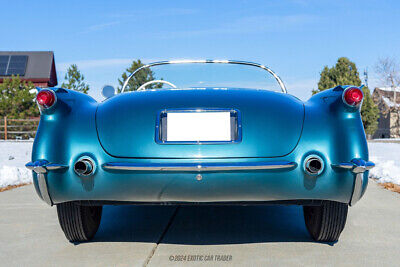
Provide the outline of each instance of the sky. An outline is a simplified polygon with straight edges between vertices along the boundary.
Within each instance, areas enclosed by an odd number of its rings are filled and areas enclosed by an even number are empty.
[[[356,63],[362,78],[364,69],[368,69],[369,77],[369,87],[380,86],[374,67],[379,58],[390,56],[400,59],[400,1],[371,0],[355,1],[337,0],[333,1],[317,0],[265,0],[261,1],[241,0],[163,1],[81,1],[17,1],[0,0],[2,8],[0,19],[1,30],[0,39],[0,50],[23,51],[54,51],[59,84],[63,82],[66,69],[71,64],[77,64],[91,88],[89,95],[101,100],[100,91],[103,85],[108,84],[118,86],[118,79],[133,60],[140,59],[146,63],[154,61],[176,59],[229,59],[253,61],[267,65],[280,75],[285,83],[289,92],[305,101],[311,94],[311,90],[316,88],[320,72],[325,65],[332,66],[339,57],[346,56]]]

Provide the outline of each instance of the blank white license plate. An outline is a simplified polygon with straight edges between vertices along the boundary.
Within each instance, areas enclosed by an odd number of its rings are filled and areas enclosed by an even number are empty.
[[[207,141],[231,141],[231,117],[230,112],[169,112],[167,115],[167,141],[190,141],[194,142]]]

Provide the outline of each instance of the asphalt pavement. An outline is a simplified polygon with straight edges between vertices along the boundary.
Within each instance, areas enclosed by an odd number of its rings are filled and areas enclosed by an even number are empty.
[[[310,238],[305,228],[301,207],[295,206],[144,206],[108,206],[104,208],[102,222],[93,242],[74,244],[67,241],[59,226],[55,207],[51,208],[38,199],[32,185],[22,187],[0,193],[0,266],[179,266],[183,265],[198,266],[334,266],[400,266],[400,195],[383,189],[371,180],[368,189],[363,199],[350,209],[346,226],[339,241],[333,244],[317,243]]]

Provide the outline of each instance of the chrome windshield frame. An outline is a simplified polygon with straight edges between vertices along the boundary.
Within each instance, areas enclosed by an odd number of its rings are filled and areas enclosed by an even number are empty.
[[[211,63],[224,64],[232,64],[245,65],[257,67],[265,70],[268,72],[275,78],[279,85],[283,93],[287,94],[287,90],[283,82],[279,76],[273,71],[268,67],[264,65],[252,62],[233,60],[171,60],[167,61],[163,61],[155,62],[144,65],[140,67],[130,74],[128,78],[125,81],[122,88],[120,93],[123,93],[128,84],[128,83],[133,76],[138,72],[143,69],[148,68],[155,66],[165,65],[172,64],[189,64],[200,63],[207,64]]]

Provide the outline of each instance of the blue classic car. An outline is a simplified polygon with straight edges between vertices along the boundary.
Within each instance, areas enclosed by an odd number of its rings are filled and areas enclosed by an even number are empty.
[[[222,205],[277,204],[302,205],[307,229],[316,241],[337,241],[345,225],[349,205],[354,205],[364,194],[368,181],[368,170],[374,167],[374,163],[368,161],[368,148],[360,114],[363,95],[361,88],[350,86],[340,86],[315,94],[306,103],[287,93],[285,86],[279,77],[266,66],[249,62],[221,60],[195,60],[191,61],[163,61],[142,66],[129,76],[125,82],[121,93],[115,94],[114,89],[108,86],[102,89],[106,100],[100,103],[89,96],[78,92],[61,88],[39,89],[36,100],[41,111],[41,119],[33,147],[32,160],[26,166],[33,171],[34,186],[40,198],[50,205],[56,205],[60,224],[68,240],[78,242],[90,240],[95,234],[100,223],[103,205],[132,204],[166,204],[183,205],[218,204]],[[155,66],[182,63],[211,63],[245,65],[261,68],[271,74],[283,92],[277,92],[261,89],[227,88],[178,88],[167,80],[153,80],[141,85],[137,91],[123,92],[129,81],[137,72]],[[154,84],[168,84],[169,89],[145,89]]]

